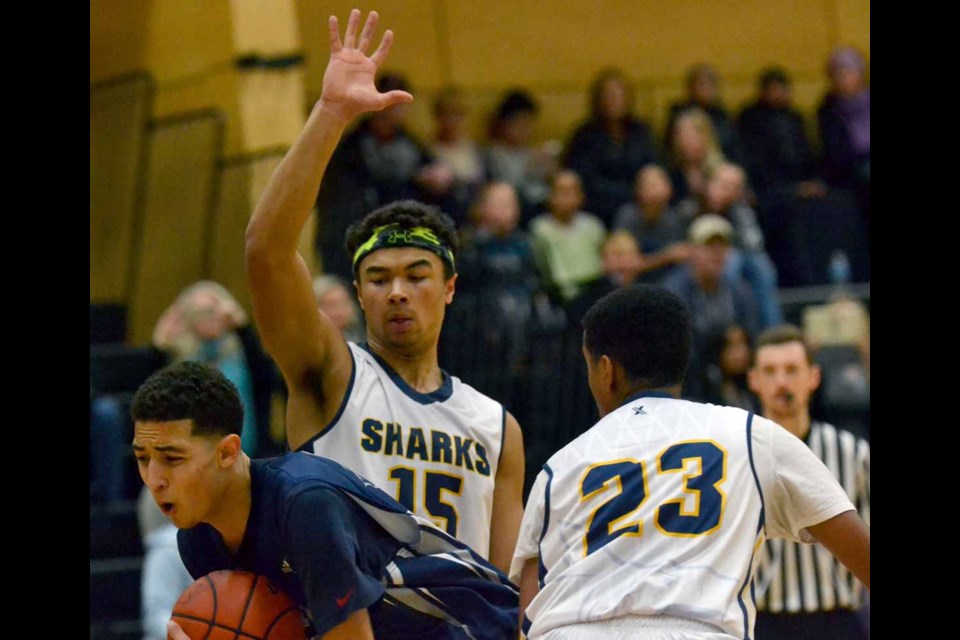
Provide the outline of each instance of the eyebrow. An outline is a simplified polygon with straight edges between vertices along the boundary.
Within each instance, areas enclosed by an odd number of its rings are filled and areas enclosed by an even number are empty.
[[[176,445],[161,445],[154,447],[154,451],[161,452],[174,452],[181,453],[186,451],[186,449],[180,446]],[[136,451],[144,451],[146,448],[142,445],[134,443],[132,448]]]
[[[407,271],[422,267],[433,268],[432,262],[424,258],[421,258],[405,266],[403,269]],[[380,266],[368,266],[363,272],[369,276],[388,272],[391,270],[386,267]]]

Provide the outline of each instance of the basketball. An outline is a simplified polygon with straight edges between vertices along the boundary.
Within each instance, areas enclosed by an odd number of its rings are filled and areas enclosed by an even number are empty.
[[[213,572],[195,581],[183,592],[173,608],[172,617],[192,639],[232,640],[238,637],[248,640],[305,640],[306,636],[304,619],[299,608],[290,597],[261,575],[243,571],[222,570]]]

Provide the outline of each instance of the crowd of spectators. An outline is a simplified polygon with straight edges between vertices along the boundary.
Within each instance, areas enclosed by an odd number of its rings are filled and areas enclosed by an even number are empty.
[[[700,337],[719,334],[734,321],[752,340],[760,330],[784,322],[779,289],[830,283],[830,261],[842,255],[855,282],[869,281],[869,91],[865,58],[846,46],[832,53],[825,67],[825,88],[816,119],[818,131],[810,131],[793,103],[791,76],[781,67],[766,68],[758,75],[756,97],[734,114],[723,102],[721,74],[709,64],[693,64],[687,75],[685,96],[670,106],[662,138],[635,111],[634,86],[626,72],[613,66],[599,71],[588,89],[588,117],[573,125],[563,145],[534,144],[539,105],[532,93],[516,87],[506,91],[490,115],[487,140],[473,140],[465,124],[468,107],[461,88],[447,87],[437,93],[432,108],[436,124],[432,141],[421,142],[405,128],[406,104],[369,116],[343,141],[334,156],[318,197],[318,258],[326,271],[349,279],[352,275],[340,244],[343,228],[368,210],[399,197],[413,197],[438,206],[452,217],[461,230],[464,250],[457,296],[448,321],[457,333],[474,330],[485,352],[503,355],[511,371],[523,370],[523,359],[531,357],[526,338],[539,322],[576,324],[588,305],[610,289],[637,281],[660,283],[681,293],[697,313],[698,340],[693,363],[705,360]],[[401,74],[385,73],[380,80],[381,89],[411,88]],[[634,239],[635,251],[627,243],[620,230]]]

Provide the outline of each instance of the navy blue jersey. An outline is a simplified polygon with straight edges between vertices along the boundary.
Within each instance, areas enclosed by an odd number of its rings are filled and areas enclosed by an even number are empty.
[[[430,522],[415,515],[374,485],[331,459],[300,452],[251,462],[251,512],[238,554],[231,555],[218,531],[206,523],[178,533],[179,550],[188,570],[196,578],[221,569],[252,571],[266,576],[302,606],[312,626],[311,633],[322,635],[345,620],[353,612],[368,607],[375,637],[403,639],[497,639],[515,637],[518,614],[518,589],[495,567]]]

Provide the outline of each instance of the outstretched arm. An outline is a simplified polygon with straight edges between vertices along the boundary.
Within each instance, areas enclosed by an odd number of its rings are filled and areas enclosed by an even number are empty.
[[[524,479],[525,460],[523,440],[520,427],[516,419],[508,412],[506,416],[505,432],[500,463],[496,473],[492,515],[490,529],[490,562],[506,574],[509,570],[516,544],[523,512],[522,496]]]
[[[374,84],[375,73],[387,56],[392,43],[393,33],[386,31],[377,50],[367,57],[378,19],[377,12],[371,12],[358,39],[360,11],[352,10],[342,43],[336,16],[329,19],[331,57],[324,76],[322,94],[308,118],[305,127],[272,176],[260,198],[246,232],[245,262],[256,322],[264,345],[284,375],[292,400],[287,419],[287,440],[293,450],[314,435],[335,413],[345,393],[352,365],[349,350],[335,326],[318,308],[311,287],[311,275],[297,248],[299,236],[310,214],[331,155],[349,122],[360,114],[413,100],[410,94],[403,91],[378,92]]]
[[[847,511],[816,525],[806,527],[807,531],[830,551],[868,589],[870,588],[870,530],[855,511]]]

